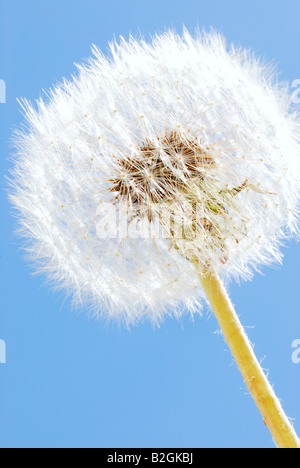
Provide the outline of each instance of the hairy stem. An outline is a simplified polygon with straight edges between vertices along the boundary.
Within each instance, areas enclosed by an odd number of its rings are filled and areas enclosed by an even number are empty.
[[[200,279],[227,342],[251,394],[262,415],[264,422],[268,427],[273,437],[274,441],[279,448],[300,448],[300,442],[294,429],[284,412],[279,401],[265,375],[254,353],[249,340],[242,326],[226,291],[219,278],[213,274],[203,273],[199,272]]]

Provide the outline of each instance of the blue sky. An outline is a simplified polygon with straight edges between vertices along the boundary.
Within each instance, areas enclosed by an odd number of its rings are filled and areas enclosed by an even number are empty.
[[[218,325],[208,310],[193,322],[188,316],[179,322],[169,317],[158,330],[145,322],[129,331],[114,325],[106,326],[72,310],[69,301],[46,288],[42,278],[32,276],[32,268],[24,261],[19,242],[14,235],[14,223],[6,197],[4,176],[1,180],[1,223],[0,240],[1,292],[0,339],[5,340],[7,349],[7,364],[0,364],[0,447],[273,447],[271,437],[247,391],[222,337],[217,333]],[[300,0],[273,1],[193,0],[112,1],[90,0],[0,0],[1,45],[0,54],[0,79],[5,80],[7,88],[6,104],[0,104],[1,127],[0,131],[1,173],[6,176],[10,165],[8,158],[12,152],[11,133],[23,120],[15,98],[24,97],[33,100],[56,81],[75,72],[74,62],[79,62],[89,57],[91,44],[96,44],[105,52],[108,42],[115,36],[141,33],[145,35],[171,27],[181,32],[183,23],[188,29],[213,27],[222,31],[228,39],[255,50],[258,54],[278,64],[282,78],[291,82],[300,78],[299,52],[300,34]],[[283,267],[267,268],[251,282],[231,286],[230,294],[264,368],[269,369],[270,379],[288,415],[295,418],[295,427],[300,434],[300,365],[292,362],[292,342],[300,337],[300,248],[294,240],[286,243]]]

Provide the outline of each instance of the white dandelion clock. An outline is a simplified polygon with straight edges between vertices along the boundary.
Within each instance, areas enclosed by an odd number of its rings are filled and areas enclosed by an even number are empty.
[[[17,135],[18,150],[13,174],[11,199],[19,214],[21,230],[29,241],[27,247],[39,270],[73,295],[75,301],[91,308],[95,314],[132,323],[147,317],[156,323],[167,314],[181,315],[184,311],[199,312],[202,301],[208,297],[249,388],[278,446],[299,445],[299,441],[263,373],[219,279],[248,277],[263,264],[280,260],[280,241],[297,230],[300,180],[300,144],[299,117],[292,111],[287,87],[276,83],[270,70],[247,51],[228,48],[219,34],[199,34],[193,39],[185,30],[182,37],[171,32],[155,37],[151,43],[132,39],[112,44],[109,59],[94,47],[94,57],[86,66],[79,66],[79,75],[70,82],[65,81],[51,92],[48,102],[38,101],[36,108],[23,101],[29,129]]]

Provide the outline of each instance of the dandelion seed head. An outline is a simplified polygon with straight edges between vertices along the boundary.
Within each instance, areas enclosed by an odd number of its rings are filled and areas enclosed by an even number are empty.
[[[287,88],[277,83],[271,71],[248,51],[227,47],[223,38],[216,33],[191,35],[185,30],[181,36],[171,32],[156,36],[150,43],[132,38],[111,44],[110,56],[106,57],[94,46],[94,57],[87,65],[78,65],[78,76],[55,87],[49,94],[48,100],[39,100],[35,106],[22,101],[29,129],[16,135],[17,150],[11,183],[11,199],[18,212],[22,234],[28,241],[26,248],[38,270],[71,294],[75,302],[90,307],[95,315],[115,318],[130,323],[146,317],[158,323],[164,316],[172,314],[178,317],[187,311],[194,313],[199,310],[204,297],[193,263],[197,262],[200,269],[217,271],[224,278],[248,278],[261,266],[281,259],[280,244],[289,234],[297,231],[300,172],[299,154],[300,144],[299,117],[292,108]]]

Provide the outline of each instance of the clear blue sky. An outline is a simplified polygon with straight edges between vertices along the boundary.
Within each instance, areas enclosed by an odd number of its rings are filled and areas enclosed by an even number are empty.
[[[13,232],[14,225],[4,191],[5,181],[1,178],[1,224],[0,237],[1,293],[0,339],[5,340],[7,347],[7,365],[0,364],[0,447],[273,447],[271,437],[247,391],[222,337],[215,333],[219,327],[209,311],[193,322],[188,316],[180,322],[170,318],[157,330],[147,323],[136,327],[130,331],[113,326],[105,326],[73,311],[68,301],[45,287],[42,278],[32,276],[30,267],[24,260]],[[0,150],[1,173],[8,174],[11,131],[23,121],[15,98],[24,97],[34,100],[54,82],[75,72],[74,64],[90,56],[90,47],[93,42],[105,52],[107,44],[114,36],[142,33],[146,35],[170,27],[181,31],[183,23],[191,31],[195,26],[219,28],[229,39],[255,50],[266,58],[278,63],[284,79],[291,81],[300,78],[299,46],[300,42],[300,0],[275,1],[271,0],[184,0],[110,0],[0,0],[1,48],[0,76],[7,84],[7,104],[0,104],[1,127]],[[280,268],[267,268],[251,282],[231,287],[231,296],[255,346],[255,350],[264,367],[270,370],[270,377],[288,415],[296,419],[295,426],[300,434],[300,364],[294,364],[291,359],[293,341],[300,338],[300,248],[292,240],[285,249],[284,265]]]

